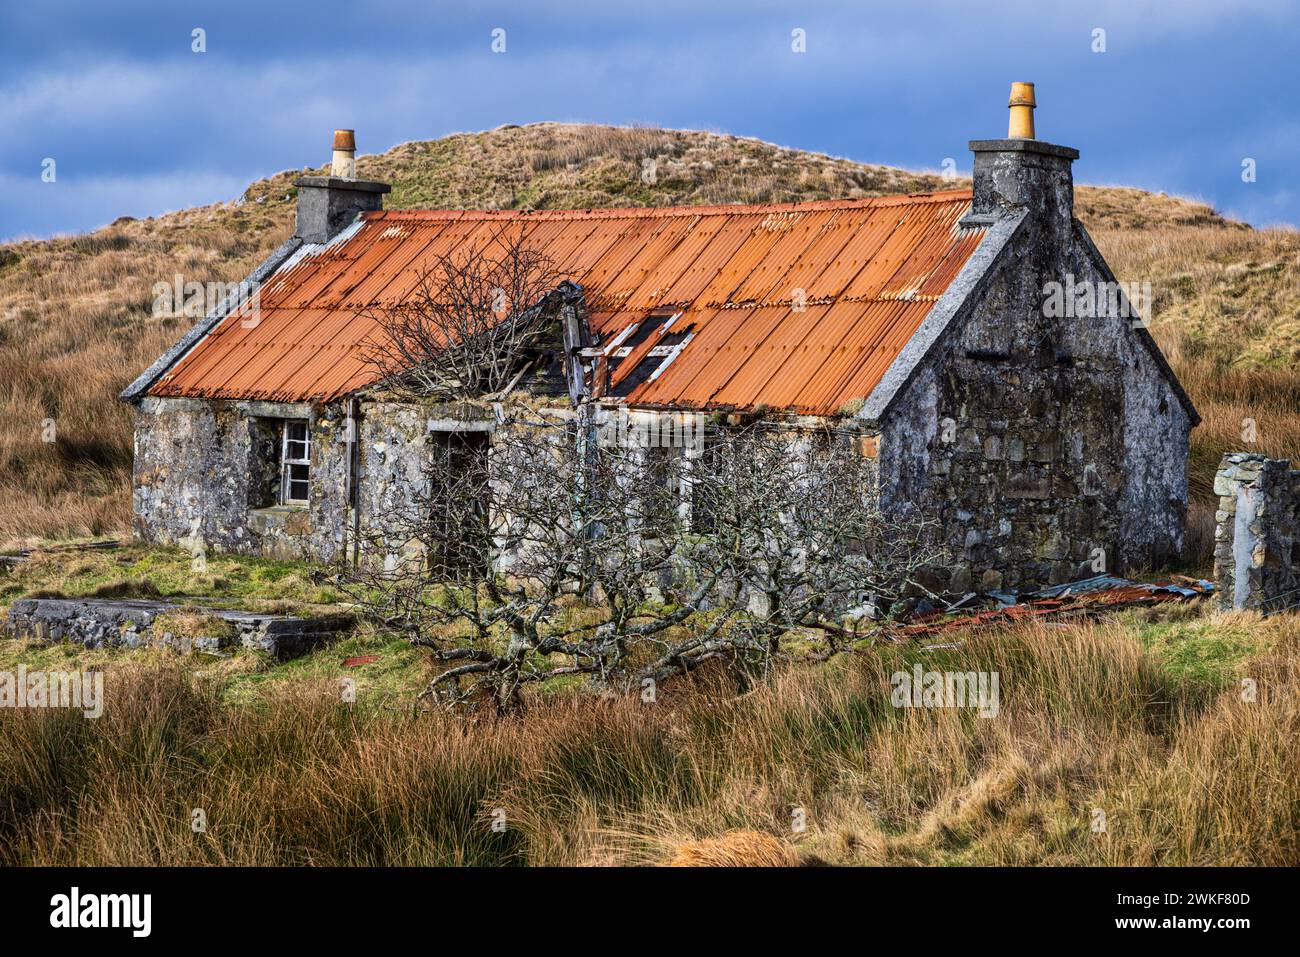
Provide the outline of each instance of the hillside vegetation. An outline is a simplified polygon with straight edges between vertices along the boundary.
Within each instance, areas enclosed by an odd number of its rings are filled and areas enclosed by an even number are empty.
[[[130,521],[131,414],[115,395],[194,322],[190,317],[153,315],[153,285],[180,275],[187,281],[238,281],[292,231],[295,170],[252,184],[240,199],[142,220],[124,219],[87,235],[0,245],[0,504],[0,547],[34,539],[122,532]],[[1204,204],[1131,189],[1079,187],[1076,208],[1121,280],[1152,283],[1152,329],[1206,420],[1193,436],[1194,547],[1204,556],[1213,469],[1222,450],[1242,448],[1242,419],[1255,420],[1259,451],[1300,458],[1300,234],[1287,230],[1256,230],[1226,221]],[[783,148],[749,139],[699,132],[537,123],[402,145],[383,154],[359,159],[359,175],[393,183],[389,208],[547,208],[795,201],[868,196],[952,187],[955,181]],[[642,176],[652,160],[654,177]]]

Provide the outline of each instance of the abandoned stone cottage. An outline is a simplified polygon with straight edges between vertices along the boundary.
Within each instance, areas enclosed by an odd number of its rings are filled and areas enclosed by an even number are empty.
[[[329,561],[352,556],[363,530],[420,480],[420,449],[453,434],[479,433],[488,443],[493,423],[384,399],[361,352],[373,328],[366,311],[408,296],[427,257],[474,244],[504,225],[524,231],[582,293],[581,330],[565,339],[560,361],[581,382],[549,399],[560,406],[590,401],[606,412],[760,414],[794,429],[831,424],[877,458],[886,502],[937,518],[951,564],[936,571],[937,587],[956,592],[1062,581],[1097,567],[1120,571],[1159,562],[1182,547],[1189,434],[1199,417],[1158,348],[1115,283],[1115,277],[1073,212],[1072,164],[1078,151],[1033,138],[1031,85],[1015,85],[1009,138],[973,141],[973,188],[914,195],[803,204],[555,211],[383,211],[385,185],[356,179],[350,132],[336,136],[333,175],[298,180],[297,232],[248,277],[258,299],[257,321],[247,321],[236,295],[201,321],[122,393],[137,408],[133,505],[137,534],[146,541]]]

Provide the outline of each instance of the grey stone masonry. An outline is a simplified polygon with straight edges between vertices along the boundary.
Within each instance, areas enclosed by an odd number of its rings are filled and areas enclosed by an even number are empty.
[[[1035,140],[1002,139],[998,140],[973,140],[968,144],[974,155],[972,208],[968,223],[990,222],[1005,212],[1026,208],[1036,214],[1055,215],[1058,210],[1063,210],[1067,219],[1071,216],[1073,207],[1072,164],[1079,156],[1079,150]]]
[[[145,600],[50,599],[18,599],[9,609],[5,630],[13,636],[51,643],[66,640],[93,648],[159,646],[185,651],[217,652],[237,644],[284,658],[302,653],[319,644],[324,643],[352,625],[351,616],[335,615],[306,618],[235,610],[192,607],[169,602]],[[154,624],[157,616],[179,611],[192,612],[220,620],[228,627],[228,634],[179,638],[169,633],[155,634]]]
[[[1300,606],[1300,470],[1291,469],[1289,460],[1278,460],[1251,453],[1227,453],[1223,458],[1213,488],[1220,501],[1216,515],[1215,577],[1219,586],[1219,603],[1224,607],[1272,612]]]
[[[382,210],[382,196],[391,191],[391,186],[376,182],[325,176],[303,176],[295,182],[298,192],[296,236],[306,243],[325,243],[355,219],[358,212]]]
[[[1128,574],[1160,566],[1183,550],[1189,435],[1197,416],[1127,300],[1108,296],[1070,316],[1046,307],[1050,288],[1110,289],[1115,277],[1073,213],[1072,162],[1078,151],[1037,141],[972,141],[975,156],[972,213],[960,222],[989,230],[967,266],[942,297],[863,408],[863,417],[879,427],[882,500],[889,510],[934,519],[949,565],[936,573],[933,589],[958,595],[970,590],[1030,589],[1108,572]]]

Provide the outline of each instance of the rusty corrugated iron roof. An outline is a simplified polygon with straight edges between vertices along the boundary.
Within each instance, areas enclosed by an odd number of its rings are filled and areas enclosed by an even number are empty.
[[[362,346],[379,332],[366,310],[402,300],[415,290],[422,269],[440,255],[464,256],[507,228],[522,230],[526,242],[552,259],[560,273],[586,290],[593,331],[604,345],[641,323],[656,324],[612,370],[608,390],[635,405],[743,409],[761,406],[810,414],[832,414],[853,400],[866,397],[983,238],[985,230],[957,225],[970,206],[969,189],[928,194],[799,204],[564,211],[388,211],[369,213],[328,244],[304,247],[262,285],[258,322],[224,319],[151,387],[150,395],[329,402],[374,382],[376,372],[361,358]]]

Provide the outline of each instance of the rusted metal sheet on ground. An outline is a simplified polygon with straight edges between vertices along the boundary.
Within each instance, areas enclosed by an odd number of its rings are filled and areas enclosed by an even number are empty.
[[[1180,576],[1166,582],[1142,583],[1110,576],[1097,577],[1041,590],[1022,596],[999,592],[1002,602],[992,608],[968,604],[977,597],[969,594],[961,604],[965,606],[952,611],[936,609],[914,616],[905,624],[887,627],[887,635],[896,639],[939,637],[1038,620],[1051,621],[1081,617],[1095,617],[1105,613],[1129,608],[1192,600],[1213,594],[1215,586],[1212,582]],[[984,599],[985,603],[998,600],[990,596]]]

